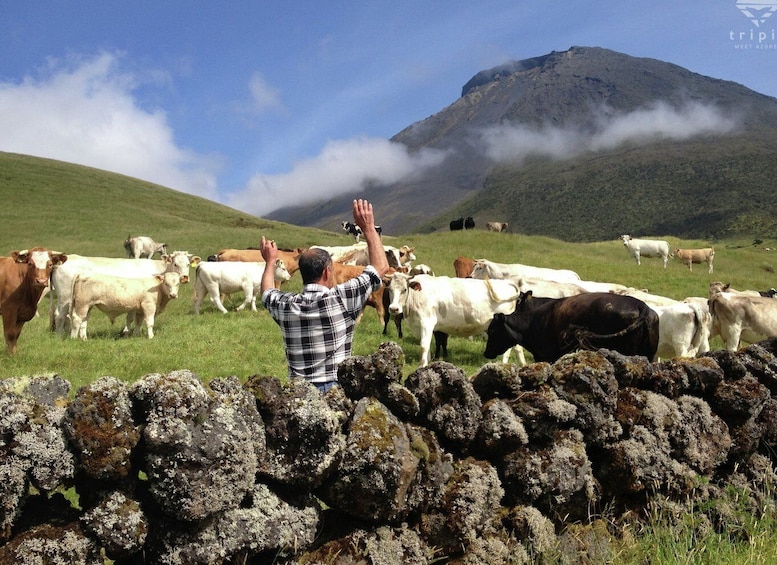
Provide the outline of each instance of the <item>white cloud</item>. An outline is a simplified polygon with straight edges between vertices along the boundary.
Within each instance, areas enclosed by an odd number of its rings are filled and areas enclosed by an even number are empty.
[[[165,113],[160,110],[149,111],[141,108],[134,94],[139,82],[137,75],[120,70],[120,58],[113,54],[104,53],[91,59],[80,59],[68,62],[52,61],[45,73],[38,77],[27,76],[20,82],[0,82],[0,150],[51,158],[86,165],[135,177],[213,200],[218,200],[215,172],[217,160],[180,147],[176,143]]]
[[[575,129],[551,127],[535,129],[519,125],[502,125],[485,129],[478,134],[476,143],[489,158],[498,162],[520,162],[531,156],[542,156],[559,159],[568,158],[590,151],[610,150],[626,142],[642,143],[663,139],[681,140],[700,135],[728,133],[737,127],[736,119],[725,115],[717,108],[696,103],[689,103],[679,109],[660,102],[649,108],[637,110],[627,114],[614,114],[610,111],[602,110],[593,133],[584,133]]]
[[[261,73],[256,72],[252,76],[249,82],[249,88],[252,98],[252,111],[256,114],[261,114],[269,110],[283,108],[281,101],[279,91],[268,83]]]
[[[445,157],[445,152],[426,150],[416,154],[410,154],[404,145],[377,138],[356,138],[354,139],[328,142],[318,156],[297,163],[289,173],[273,175],[258,174],[251,179],[245,189],[231,196],[227,205],[260,216],[286,206],[310,204],[317,201],[360,190],[371,183],[389,184],[410,178],[425,168],[440,164]]]

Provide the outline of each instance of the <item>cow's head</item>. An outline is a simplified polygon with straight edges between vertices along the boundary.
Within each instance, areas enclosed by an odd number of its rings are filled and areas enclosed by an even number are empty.
[[[26,263],[28,267],[26,278],[33,287],[44,288],[48,286],[52,268],[56,265],[62,264],[67,260],[67,256],[59,252],[55,252],[41,247],[37,247],[29,250],[17,251],[11,252],[11,256],[16,263]]]
[[[183,276],[176,272],[169,271],[161,274],[155,275],[156,280],[160,283],[163,293],[171,299],[177,298],[179,291],[180,284],[188,282],[188,275],[183,275]]]
[[[287,269],[283,260],[279,258],[276,258],[274,266],[274,280],[283,282],[287,281],[291,279],[291,275]]]
[[[188,282],[189,269],[191,265],[196,267],[202,259],[198,256],[193,256],[185,251],[175,251],[169,255],[162,255],[162,259],[165,264],[167,272],[174,272],[183,275],[180,282],[184,283]]]
[[[633,238],[629,235],[625,234],[626,235],[622,235],[620,238],[625,246],[628,246],[629,242]]]
[[[410,276],[399,272],[395,272],[389,276],[384,278],[384,283],[389,293],[390,303],[388,307],[389,312],[393,314],[402,314],[404,309],[408,293],[410,289]]]

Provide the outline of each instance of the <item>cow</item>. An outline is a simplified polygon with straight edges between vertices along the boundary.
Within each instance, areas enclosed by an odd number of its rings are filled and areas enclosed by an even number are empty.
[[[337,262],[349,265],[358,265],[365,266],[370,264],[369,256],[365,242],[351,246],[322,246],[316,245],[311,247],[323,249],[329,253],[333,262]],[[390,267],[397,269],[417,259],[414,253],[415,248],[405,245],[399,248],[384,245],[384,251]]]
[[[526,292],[531,290],[534,297],[553,298],[559,298],[581,294],[588,291],[575,283],[559,282],[542,279],[527,277],[514,276],[507,279],[513,282],[520,292]]]
[[[519,295],[512,313],[496,313],[487,330],[487,342],[484,354],[486,358],[492,359],[515,345],[521,345],[531,352],[536,362],[555,362],[563,355],[580,349],[593,350],[600,348],[612,349],[626,355],[640,355],[654,361],[659,341],[659,315],[643,302],[635,298],[607,293],[587,293],[559,299],[533,297],[531,291]]]
[[[727,350],[734,351],[738,349],[741,338],[750,343],[764,339],[777,336],[777,302],[772,298],[757,296],[752,296],[711,289],[708,304],[714,327],[718,330]]]
[[[773,288],[771,288],[765,291],[758,291],[760,296],[765,297],[773,298],[777,297],[777,289]]]
[[[731,288],[730,283],[725,283],[718,281],[714,281],[709,284],[709,291],[710,295],[716,292],[725,292],[729,293],[755,297],[764,296],[763,291],[751,290],[738,290]],[[768,295],[768,291],[766,291],[766,295]]]
[[[459,218],[451,221],[449,225],[450,231],[459,231],[464,229],[464,223],[465,219],[462,217]]]
[[[431,341],[435,331],[457,336],[469,336],[482,335],[496,312],[512,312],[514,300],[519,294],[511,282],[498,280],[488,281],[440,276],[420,275],[413,277],[400,273],[394,273],[385,279],[390,298],[389,311],[395,315],[401,314],[413,334],[419,338],[421,350],[420,366],[428,366]],[[505,363],[510,352],[506,352],[504,357]]]
[[[176,272],[188,279],[190,265],[197,265],[200,261],[200,257],[184,251],[175,251],[171,254],[163,256],[162,260],[91,257],[71,254],[67,263],[55,267],[50,275],[53,294],[57,296],[51,300],[50,313],[51,330],[62,336],[69,333],[69,314],[72,295],[73,280],[78,273],[83,275],[95,273],[131,278],[143,278],[166,272]],[[129,331],[129,326],[125,326],[125,331]]]
[[[660,359],[665,359],[675,357],[694,357],[710,350],[709,342],[712,324],[710,314],[706,304],[700,304],[694,301],[688,300],[667,305],[648,305],[659,315],[659,342],[656,357]]]
[[[142,258],[153,258],[154,254],[158,253],[162,256],[167,254],[167,247],[165,243],[156,243],[151,237],[145,236],[140,236],[132,237],[128,234],[128,238],[125,240],[124,245],[128,258],[133,258],[137,259]]]
[[[347,233],[353,236],[358,243],[363,234],[361,228],[357,225],[347,221],[343,221],[341,224],[342,229]],[[382,230],[381,226],[376,225],[375,228],[379,235],[382,235]]]
[[[475,260],[462,256],[460,256],[455,259],[453,264],[454,268],[455,276],[459,278],[471,278],[472,273],[474,266]]]
[[[217,258],[218,261],[265,262],[259,249],[252,248],[244,249],[235,249],[227,248],[219,251]],[[299,269],[298,260],[300,255],[307,248],[298,248],[292,249],[278,249],[278,258],[282,259],[289,274],[293,276]]]
[[[128,317],[128,326],[130,317],[134,317],[135,326],[134,333],[140,335],[141,321],[146,325],[148,338],[153,339],[155,318],[162,313],[170,300],[177,298],[180,284],[188,281],[188,277],[172,271],[150,277],[132,278],[94,273],[76,275],[73,281],[72,297],[70,314],[71,320],[71,338],[79,337],[83,340],[87,340],[87,330],[89,314],[94,306],[105,313],[113,323],[116,317],[126,313]]]
[[[670,248],[668,242],[661,240],[635,239],[628,235],[622,235],[621,240],[629,253],[636,261],[638,265],[641,265],[641,257],[660,257],[663,261],[664,268],[666,268],[670,252]]]
[[[674,254],[681,262],[683,264],[688,266],[690,271],[692,271],[692,264],[697,263],[695,264],[707,263],[708,267],[708,273],[713,273],[713,261],[715,252],[713,248],[687,249],[676,248]]]
[[[262,278],[266,266],[265,262],[238,262],[224,261],[220,262],[204,262],[199,264],[195,272],[194,305],[194,313],[199,315],[201,304],[206,295],[210,294],[210,299],[221,313],[227,313],[221,298],[222,294],[228,295],[240,291],[244,292],[244,301],[237,307],[238,311],[250,305],[252,311],[256,311],[256,297],[260,295]],[[280,281],[288,281],[291,277],[282,260],[277,258],[274,267],[274,279],[278,287]]]
[[[471,278],[487,279],[504,279],[516,276],[521,277],[527,277],[559,282],[571,282],[575,283],[581,280],[580,276],[573,271],[564,269],[555,269],[538,267],[520,264],[510,264],[493,262],[486,259],[476,259],[473,266]]]
[[[509,224],[505,222],[487,222],[486,227],[487,231],[498,232],[507,232],[509,228]]]
[[[476,228],[475,227],[475,222],[473,218],[471,217],[467,217],[464,221],[464,228],[467,230]]]
[[[2,318],[6,348],[9,355],[14,355],[17,350],[17,342],[24,324],[32,319],[38,311],[38,305],[44,290],[49,287],[52,267],[64,264],[68,259],[67,255],[40,247],[35,247],[28,250],[12,251],[9,257],[0,257],[0,314]]]

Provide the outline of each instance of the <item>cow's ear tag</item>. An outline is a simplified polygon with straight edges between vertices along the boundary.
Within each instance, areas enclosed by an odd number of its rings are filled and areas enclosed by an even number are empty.
[[[409,287],[414,290],[419,291],[421,290],[421,286],[420,282],[416,281],[413,281],[409,283]]]

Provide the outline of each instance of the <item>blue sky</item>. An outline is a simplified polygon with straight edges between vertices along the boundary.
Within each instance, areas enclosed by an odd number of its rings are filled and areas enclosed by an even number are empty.
[[[301,1],[116,1],[6,0],[0,4],[0,151],[38,155],[115,171],[217,201],[259,216],[280,207],[356,190],[368,179],[394,182],[427,163],[387,140],[404,128],[445,108],[460,96],[462,87],[475,73],[504,63],[579,46],[596,46],[677,64],[697,73],[737,82],[764,94],[777,97],[777,0],[653,0],[644,3],[607,1],[557,3],[535,0],[343,2]]]

